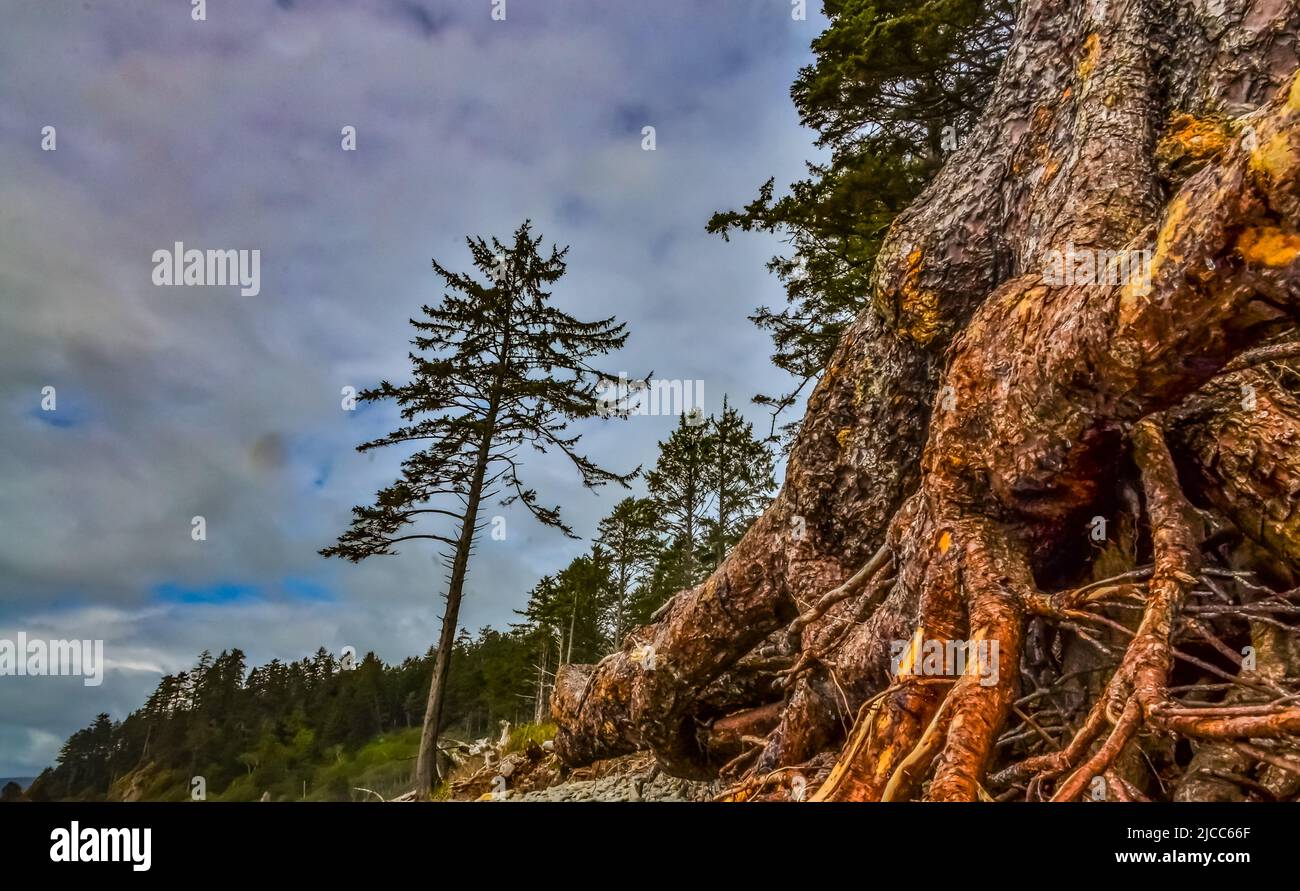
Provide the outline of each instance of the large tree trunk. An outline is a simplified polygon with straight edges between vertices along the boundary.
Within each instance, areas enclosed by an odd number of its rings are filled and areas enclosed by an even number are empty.
[[[1188,399],[1251,346],[1293,327],[1300,300],[1300,82],[1295,75],[1300,6],[1295,0],[1025,0],[1010,52],[983,119],[917,202],[896,220],[878,262],[874,293],[813,392],[779,497],[707,581],[679,595],[597,667],[569,666],[556,683],[560,757],[575,764],[649,745],[668,771],[688,777],[743,773],[731,797],[769,795],[799,771],[817,774],[819,799],[973,799],[987,792],[991,772],[1008,795],[1075,797],[1097,776],[1120,798],[1144,784],[1124,757],[1143,723],[1191,738],[1295,740],[1300,713],[1283,705],[1228,705],[1197,715],[1167,691],[1182,637],[1202,632],[1201,645],[1230,649],[1207,624],[1225,620],[1197,600],[1209,585],[1242,610],[1261,590],[1205,581],[1197,516],[1187,503],[1160,426],[1165,410],[1189,495],[1288,566],[1300,553],[1288,432],[1300,416],[1293,402],[1257,381],[1267,419],[1211,389]],[[1071,634],[1089,621],[1113,638],[1077,635],[1116,657],[1078,710],[1053,704],[1054,738],[1017,700],[1021,678],[1048,670],[1037,641]],[[1090,545],[1091,518],[1130,515],[1133,489],[1145,497],[1130,575],[1143,595],[1135,627],[1099,615],[1103,599],[1139,595],[1131,582],[1079,592],[1118,551]],[[918,677],[921,654],[899,646],[919,633],[923,639],[997,642],[998,677]],[[1062,284],[1043,275],[1052,251],[1151,251],[1150,277]],[[761,747],[738,756],[709,729],[773,713],[780,715]],[[1033,745],[1004,737],[1013,712]],[[782,670],[776,686],[753,680],[774,665]],[[1270,683],[1275,694],[1289,681],[1286,670]],[[1033,702],[1058,702],[1049,689]]]

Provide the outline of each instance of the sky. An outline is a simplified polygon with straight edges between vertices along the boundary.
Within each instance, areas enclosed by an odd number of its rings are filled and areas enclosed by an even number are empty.
[[[763,265],[782,246],[769,236],[741,236],[728,243],[703,231],[710,213],[747,203],[770,175],[782,185],[802,176],[814,135],[800,127],[787,90],[824,21],[812,2],[800,21],[786,0],[506,0],[504,21],[493,19],[494,0],[209,0],[202,21],[183,0],[0,0],[0,376],[0,638],[103,640],[106,672],[98,688],[71,677],[0,677],[0,776],[33,776],[53,761],[65,737],[105,711],[117,720],[142,703],[162,675],[187,669],[203,649],[243,648],[251,665],[351,646],[391,662],[426,651],[437,635],[445,571],[425,542],[356,565],[316,555],[346,527],[351,509],[396,477],[400,452],[353,450],[398,420],[389,405],[344,410],[343,389],[406,379],[410,317],[442,295],[429,261],[467,269],[466,234],[506,237],[527,217],[550,243],[572,246],[553,301],[581,319],[614,315],[630,327],[627,346],[604,365],[637,376],[704,381],[705,411],[718,411],[725,393],[764,432],[768,417],[749,397],[791,384],[769,361],[768,338],[744,318],[755,306],[783,304],[783,289]],[[539,526],[516,508],[487,507],[506,521],[505,541],[482,541],[468,580],[461,626],[508,625],[535,581],[591,546]],[[153,254],[180,242],[187,248],[260,251],[260,293],[244,296],[237,287],[155,286]],[[650,465],[675,419],[643,416],[578,424],[586,454],[615,471]],[[586,538],[623,492],[586,492],[563,459],[529,457],[525,477]],[[355,127],[356,151],[344,151],[342,128]],[[203,517],[206,537],[195,541],[193,518]],[[645,127],[654,127],[654,151],[643,149]]]

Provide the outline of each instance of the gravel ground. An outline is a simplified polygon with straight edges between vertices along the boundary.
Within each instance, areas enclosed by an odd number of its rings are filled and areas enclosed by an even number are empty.
[[[543,790],[526,793],[518,796],[511,795],[507,800],[522,801],[580,802],[585,801],[708,801],[715,792],[715,784],[683,780],[660,773],[613,775],[593,780],[564,783]]]

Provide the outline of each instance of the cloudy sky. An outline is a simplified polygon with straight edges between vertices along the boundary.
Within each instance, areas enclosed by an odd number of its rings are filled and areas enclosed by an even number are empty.
[[[507,235],[527,216],[549,240],[573,246],[555,301],[580,317],[615,315],[631,327],[628,347],[608,364],[635,375],[704,380],[708,411],[727,393],[765,430],[765,414],[748,397],[789,384],[767,361],[768,341],[744,317],[755,305],[783,300],[763,261],[780,246],[757,235],[726,243],[703,232],[709,213],[746,202],[769,175],[784,183],[800,176],[812,135],[799,127],[786,91],[823,22],[810,2],[807,21],[794,20],[788,0],[507,0],[505,21],[493,21],[491,0],[209,0],[204,22],[181,0],[0,0],[0,615],[0,637],[104,639],[108,670],[102,687],[86,688],[78,678],[0,678],[0,775],[32,775],[51,762],[64,738],[102,710],[119,719],[142,702],[162,673],[186,669],[202,649],[243,648],[253,664],[351,645],[392,662],[425,650],[436,637],[443,571],[420,546],[357,566],[316,556],[345,526],[351,509],[393,478],[400,454],[357,455],[354,444],[388,430],[395,417],[385,406],[343,411],[340,389],[405,378],[409,316],[441,296],[428,261],[466,267],[465,234]],[[506,625],[538,576],[558,568],[586,547],[495,505],[507,519],[507,541],[482,543],[462,613],[463,626]],[[152,253],[179,241],[196,248],[261,250],[261,291],[152,285]],[[618,471],[651,462],[673,419],[640,417],[582,427],[586,452]],[[587,494],[561,462],[533,459],[527,468],[544,501],[562,504],[574,529],[588,536],[619,493]],[[356,127],[357,151],[341,150],[342,127]],[[642,127],[656,128],[656,151],[642,151]],[[191,539],[192,517],[205,517],[207,540]],[[55,151],[41,150],[44,127],[55,127]],[[56,410],[41,409],[45,387],[55,387]]]

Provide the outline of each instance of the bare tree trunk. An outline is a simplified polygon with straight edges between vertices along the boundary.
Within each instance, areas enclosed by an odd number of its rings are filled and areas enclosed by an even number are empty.
[[[476,458],[450,574],[445,608],[421,736],[415,780],[417,795],[427,794],[433,787],[435,776],[440,776],[438,738],[440,733],[447,681],[458,624],[458,617],[469,560],[477,530],[477,515],[483,495],[486,473],[491,457],[503,385],[503,371],[498,376],[491,395]],[[507,328],[501,344],[501,357],[509,356],[511,341],[507,319]]]
[[[571,613],[571,619],[569,628],[568,649],[565,655],[565,662],[569,664],[572,660],[572,649],[575,630],[578,596],[575,590],[574,604]]]
[[[1056,795],[1076,796],[1082,781],[1109,774],[1143,722],[1191,737],[1293,733],[1294,710],[1197,720],[1167,699],[1172,638],[1197,625],[1184,612],[1198,566],[1196,532],[1154,415],[1179,405],[1248,348],[1294,325],[1300,305],[1300,83],[1294,76],[1300,9],[1294,0],[1117,0],[1107,3],[1026,0],[1020,11],[1016,36],[984,117],[920,199],[895,221],[878,262],[872,304],[848,331],[812,395],[780,495],[707,581],[675,597],[652,624],[632,631],[621,650],[595,667],[569,666],[558,676],[554,699],[560,756],[574,765],[648,744],[668,771],[709,777],[725,766],[698,730],[729,715],[706,693],[752,654],[784,663],[779,721],[750,759],[739,799],[767,792],[778,767],[813,768],[819,755],[838,753],[817,795],[821,799],[974,799],[981,794],[1019,687],[1027,621],[1077,624],[1074,583],[1093,569],[1087,524],[1118,512],[1124,487],[1140,486],[1147,501],[1150,605],[1103,694],[1107,700],[1054,757],[999,772],[1032,795],[1060,780]],[[1234,483],[1209,501],[1267,548],[1290,560],[1297,546],[1289,476],[1276,476],[1274,462],[1242,460],[1226,471]],[[1228,439],[1212,406],[1171,425],[1180,463],[1223,474],[1226,455],[1283,453],[1276,419]],[[898,647],[919,631],[929,639],[996,642],[1002,669],[991,685],[972,675],[938,681],[900,670]],[[1095,274],[1079,282],[1045,276],[1053,257],[1071,253],[1092,257]],[[1141,257],[1149,251],[1149,274],[1095,275],[1097,257]],[[646,671],[631,652],[653,645],[657,667]],[[732,711],[767,706],[770,688]],[[1294,409],[1274,400],[1275,412],[1293,419]],[[1103,740],[1104,717],[1120,722]]]
[[[491,443],[491,422],[480,447],[453,560],[428,700],[422,728],[415,780],[417,792],[423,795],[433,788],[435,778],[440,776],[437,741],[439,737],[449,669],[457,631],[459,610],[476,528],[477,516]],[[495,417],[495,407],[490,414]]]
[[[539,662],[536,666],[537,674],[533,720],[533,724],[541,724],[545,720],[547,709],[546,680],[549,643],[549,634],[542,638],[542,649]]]

